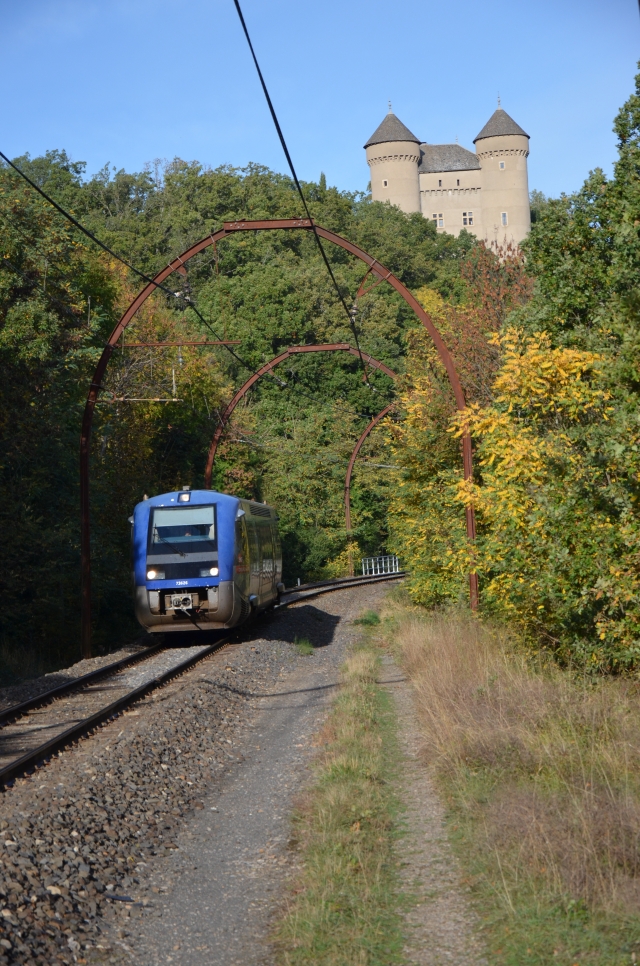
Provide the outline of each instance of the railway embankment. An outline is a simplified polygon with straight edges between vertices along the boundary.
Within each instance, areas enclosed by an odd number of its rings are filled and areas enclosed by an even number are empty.
[[[640,707],[634,681],[577,677],[524,651],[512,635],[461,614],[428,615],[382,584],[350,588],[298,603],[243,631],[237,643],[218,650],[8,789],[0,797],[0,963],[201,966],[219,962],[231,966],[326,966],[363,961],[373,966],[438,966],[447,962],[499,966],[621,966],[635,962],[640,948],[638,868]]]
[[[0,963],[115,962],[157,963],[251,962],[268,949],[270,926],[290,865],[288,842],[289,818],[295,797],[308,779],[306,766],[315,753],[313,741],[337,685],[339,666],[355,633],[350,621],[367,606],[375,606],[389,589],[382,585],[346,590],[295,606],[244,632],[240,642],[213,654],[29,776],[17,779],[0,800]],[[305,657],[294,641],[304,636],[313,642],[314,654]]]

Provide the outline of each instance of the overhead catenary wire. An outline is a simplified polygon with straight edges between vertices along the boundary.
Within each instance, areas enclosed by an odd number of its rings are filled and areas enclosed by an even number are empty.
[[[351,311],[345,301],[337,281],[308,206],[303,192],[274,107],[254,50],[253,46],[240,5],[239,0],[233,0],[262,87],[265,98],[295,185],[312,228],[315,239],[330,277],[346,314],[355,339],[365,379],[368,384],[367,368],[360,348],[355,319],[355,304]]]

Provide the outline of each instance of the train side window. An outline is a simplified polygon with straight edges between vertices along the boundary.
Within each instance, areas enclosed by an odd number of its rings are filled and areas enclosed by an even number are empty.
[[[261,570],[261,556],[257,530],[257,525],[254,517],[245,517],[249,533],[250,549],[250,565],[252,578],[259,578]]]
[[[282,574],[282,553],[280,537],[276,523],[272,523],[271,529],[272,533],[272,537],[274,556],[275,569],[278,574]]]
[[[261,548],[262,566],[262,574],[264,578],[270,578],[273,572],[273,549],[271,531],[271,527],[269,523],[261,523],[258,528]]]

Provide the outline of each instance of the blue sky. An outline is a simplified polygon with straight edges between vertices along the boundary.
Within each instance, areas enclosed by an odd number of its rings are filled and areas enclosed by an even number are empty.
[[[551,195],[576,189],[596,165],[610,172],[615,153],[612,118],[632,90],[640,48],[640,21],[637,0],[450,0],[446,4],[425,0],[324,0],[323,4],[286,0],[243,0],[244,13],[300,177],[315,180],[323,170],[329,183],[348,190],[364,189],[369,179],[362,145],[385,115],[389,97],[395,113],[422,139],[435,143],[458,141],[468,147],[495,108],[498,91],[504,107],[531,136],[530,186]],[[157,158],[196,160],[211,166],[257,162],[281,171],[287,169],[230,0],[0,0],[0,67],[3,95],[0,106],[0,148],[11,157],[63,147],[92,174],[107,163],[135,171]]]

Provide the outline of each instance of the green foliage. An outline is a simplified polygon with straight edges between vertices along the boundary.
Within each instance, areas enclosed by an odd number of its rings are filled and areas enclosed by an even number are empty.
[[[14,603],[0,617],[0,662],[13,674],[33,673],[71,661],[77,653],[79,602],[78,442],[87,387],[105,342],[121,312],[140,289],[140,281],[94,249],[12,171],[0,167],[0,357],[2,361],[0,481],[6,550],[1,592]],[[173,276],[172,284],[194,299],[211,327],[205,329],[194,313],[158,292],[134,318],[125,341],[173,341],[219,337],[240,340],[236,358],[225,350],[115,350],[93,422],[91,488],[95,641],[106,649],[135,633],[130,596],[128,515],[141,496],[188,484],[201,487],[209,444],[224,404],[249,374],[290,344],[354,340],[311,235],[301,232],[242,233],[190,260],[187,277]],[[271,502],[280,509],[287,582],[341,572],[347,547],[343,505],[344,474],[352,446],[370,417],[394,397],[393,381],[373,369],[364,383],[359,360],[346,353],[295,356],[256,386],[236,412],[218,451],[212,484],[218,489]],[[84,163],[71,161],[64,151],[48,151],[44,157],[16,159],[27,174],[127,259],[151,275],[191,244],[221,227],[225,220],[299,216],[299,201],[290,179],[253,164],[242,170],[224,166],[214,171],[180,159],[133,174],[107,166],[86,180]],[[370,251],[412,287],[428,285],[456,303],[466,298],[461,266],[475,244],[471,238],[438,235],[429,221],[333,188],[321,183],[303,185],[315,219]],[[363,448],[352,482],[353,553],[377,553],[386,548],[387,456],[383,433],[373,433]],[[362,349],[402,373],[407,334],[418,324],[408,307],[390,287],[380,286],[360,301],[357,318]],[[351,305],[365,267],[341,249],[326,247],[344,296]],[[174,399],[178,401],[133,403],[122,399]]]
[[[459,599],[465,593],[466,572],[478,571],[484,610],[514,620],[565,660],[597,670],[629,670],[638,668],[640,653],[640,377],[640,74],[635,91],[615,120],[620,155],[611,182],[599,171],[592,172],[580,191],[557,199],[532,198],[537,216],[523,248],[533,287],[530,298],[495,300],[508,310],[494,319],[479,305],[480,332],[475,346],[454,338],[469,404],[456,418],[432,349],[423,339],[413,337],[403,392],[405,422],[393,432],[394,457],[400,469],[398,491],[392,502],[392,542],[413,570],[413,599],[430,604]],[[468,427],[476,448],[476,476],[469,486],[461,482],[458,439]],[[474,548],[467,544],[461,508],[470,502],[477,508],[478,539]],[[461,310],[446,303],[438,311],[454,327]],[[475,360],[480,350],[489,379],[473,377]]]
[[[549,199],[540,190],[534,190],[530,192],[530,206],[531,220],[532,224],[540,219],[547,205]]]

